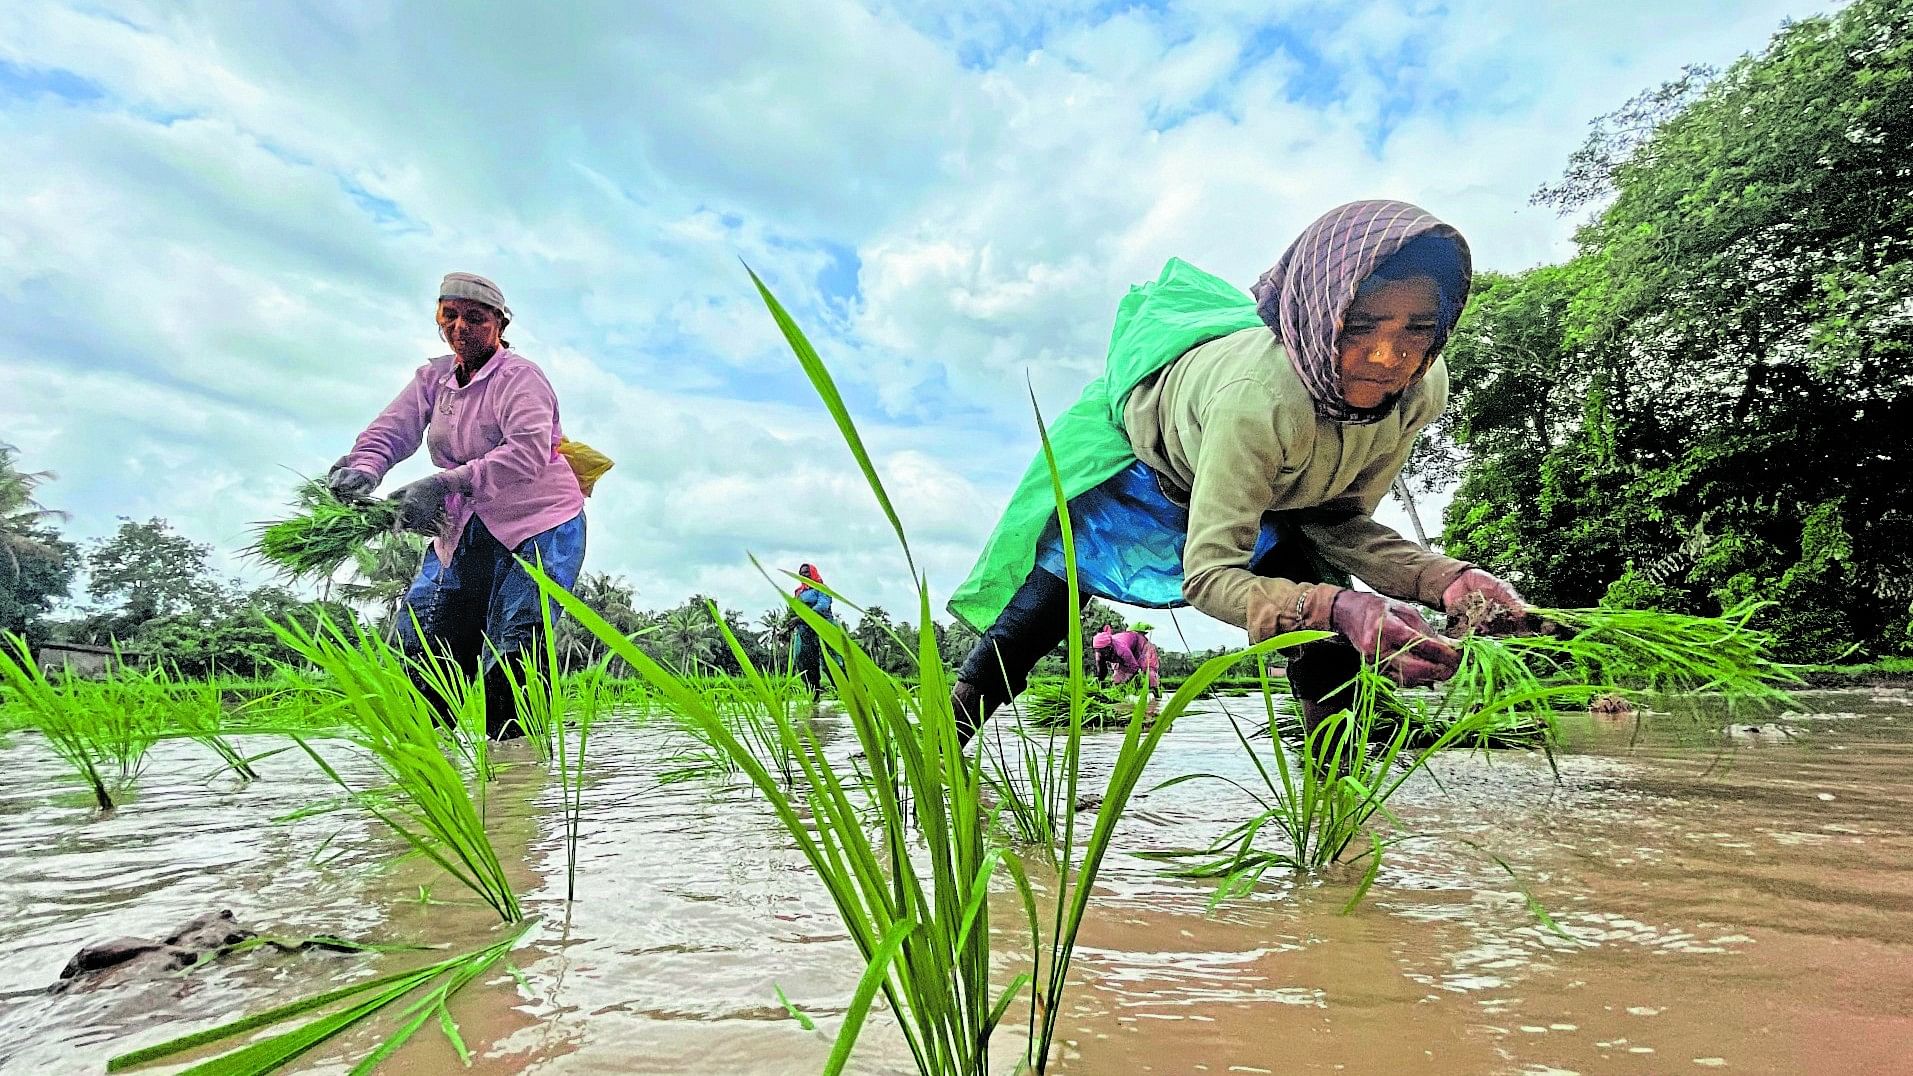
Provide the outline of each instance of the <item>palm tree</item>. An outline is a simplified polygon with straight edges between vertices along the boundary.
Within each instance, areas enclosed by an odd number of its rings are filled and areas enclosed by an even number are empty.
[[[56,477],[51,471],[23,472],[15,466],[18,450],[12,444],[0,443],[0,552],[4,552],[11,576],[17,581],[20,573],[19,557],[23,554],[56,555],[33,531],[54,521],[67,519],[67,513],[44,508],[32,497],[36,487]]]
[[[693,675],[708,663],[717,646],[721,645],[721,637],[702,598],[695,596],[683,605],[664,614],[660,622],[659,635],[661,643],[673,657],[681,674]]]
[[[341,583],[339,590],[342,600],[373,606],[384,615],[388,641],[399,624],[399,604],[419,569],[427,542],[422,536],[407,533],[389,536],[368,544],[355,552],[353,564],[356,582]]]
[[[788,607],[779,605],[762,613],[755,624],[759,644],[763,652],[770,657],[772,667],[786,671],[790,662],[789,654],[792,635],[797,619]]]
[[[630,636],[640,628],[642,617],[636,608],[633,588],[621,578],[607,573],[583,573],[573,591],[576,596],[625,635]],[[564,618],[555,625],[555,642],[568,668],[576,670],[601,658],[608,649],[597,637],[573,618]]]

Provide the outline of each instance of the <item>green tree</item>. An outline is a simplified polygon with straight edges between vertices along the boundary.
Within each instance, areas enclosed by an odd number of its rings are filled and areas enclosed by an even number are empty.
[[[707,673],[718,666],[720,650],[728,652],[709,610],[708,599],[702,595],[694,595],[683,604],[657,616],[653,633],[649,637],[662,652],[663,660],[683,674]]]
[[[55,477],[51,471],[25,472],[17,467],[17,447],[0,442],[0,555],[5,558],[0,567],[8,575],[16,577],[22,572],[21,557],[26,556],[45,556],[55,551],[46,545],[45,536],[52,524],[65,518],[64,513],[45,508],[34,498],[38,487]]]
[[[914,660],[897,644],[897,638],[908,638],[883,607],[873,605],[866,608],[857,626],[851,633],[852,637],[882,669],[895,675],[902,675],[914,668]]]
[[[223,590],[185,610],[145,621],[128,640],[133,648],[168,664],[187,676],[205,677],[217,674],[257,676],[268,672],[275,663],[297,663],[298,655],[282,643],[271,624],[299,624],[311,629],[322,614],[341,626],[355,622],[351,608],[335,602],[308,602],[279,587],[266,586],[249,591]]]
[[[37,642],[46,636],[45,617],[59,599],[68,597],[82,559],[79,546],[62,538],[54,528],[28,526],[10,533],[21,541],[13,547],[13,571],[0,571],[0,629],[26,635],[31,642]]]
[[[221,597],[219,584],[213,577],[210,561],[212,547],[177,534],[166,520],[156,517],[143,523],[122,517],[118,531],[110,538],[97,541],[86,557],[89,595],[101,602],[118,602],[118,631],[131,632],[149,620],[215,604]]]
[[[1637,598],[1700,611],[1747,596],[1777,599],[1768,619],[1794,657],[1829,657],[1854,640],[1878,651],[1898,646],[1907,618],[1913,487],[1906,434],[1913,405],[1913,1],[1859,0],[1838,13],[1785,26],[1761,55],[1746,57],[1715,78],[1697,68],[1600,121],[1561,184],[1538,197],[1568,210],[1614,196],[1580,231],[1574,261],[1508,278],[1485,274],[1450,353],[1457,393],[1448,427],[1469,458],[1446,522],[1446,550],[1514,574],[1533,597],[1554,605]]]
[[[587,572],[581,574],[573,593],[627,637],[636,634],[643,626],[643,615],[635,608],[635,593],[630,584],[620,576]],[[585,667],[605,657],[608,651],[595,635],[571,618],[566,616],[555,623],[555,640],[561,659],[567,669],[574,670]]]

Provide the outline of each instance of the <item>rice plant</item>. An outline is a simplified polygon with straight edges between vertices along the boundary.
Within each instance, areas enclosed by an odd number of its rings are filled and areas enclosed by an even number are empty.
[[[1460,641],[1463,658],[1458,674],[1448,683],[1439,714],[1476,712],[1498,715],[1502,722],[1523,718],[1551,723],[1554,711],[1564,704],[1584,707],[1591,699],[1608,694],[1707,695],[1730,706],[1763,702],[1790,704],[1788,690],[1802,684],[1798,674],[1772,657],[1772,638],[1748,625],[1763,603],[1746,602],[1714,617],[1641,610],[1607,609],[1531,609],[1545,629],[1531,634],[1496,636],[1470,634]]]
[[[314,479],[300,484],[292,505],[296,512],[285,519],[257,524],[254,542],[243,551],[275,566],[290,579],[320,581],[329,579],[340,567],[355,560],[360,552],[382,541],[393,540],[398,510],[396,503],[383,499],[340,499],[323,481]]]
[[[371,754],[391,784],[387,795],[375,797],[356,790],[301,737],[296,740],[326,775],[413,847],[467,886],[510,924],[523,918],[519,902],[485,831],[482,801],[486,760],[482,696],[474,703],[459,695],[468,739],[472,712],[476,710],[475,760],[471,780],[448,756],[436,706],[413,682],[406,658],[377,637],[356,626],[350,637],[329,621],[323,619],[314,630],[295,624],[274,626],[285,643],[328,676],[341,702],[339,714],[349,740]],[[455,692],[464,678],[446,675],[444,687]]]
[[[560,728],[556,753],[563,803],[567,856],[567,901],[575,900],[577,852],[582,824],[584,766],[591,732],[611,696],[605,659],[572,678],[566,691],[571,704],[566,708],[574,716],[572,725],[576,730],[576,746],[571,748],[565,729]]]
[[[1017,845],[1041,855],[1053,867],[1058,866],[1056,851],[1058,818],[1075,806],[1064,802],[1059,771],[1064,761],[1056,750],[1057,728],[1048,725],[1039,734],[1018,721],[1005,731],[1003,722],[997,722],[979,749],[984,762],[984,780],[996,803],[995,818],[1006,827]],[[1067,726],[1067,702],[1063,720]]]
[[[796,722],[811,700],[802,682],[782,669],[766,671],[751,667],[741,678],[722,674],[685,675],[683,682],[704,697],[711,710],[721,716],[735,738],[746,745],[758,759],[781,776],[788,787],[798,779],[795,759],[771,716],[778,712]],[[671,765],[659,775],[662,784],[733,776],[740,771],[732,756],[698,722],[675,721],[685,741],[667,760]],[[706,610],[716,631],[741,666],[749,664],[743,648],[714,605]]]
[[[1491,746],[1531,739],[1547,747],[1558,707],[1587,701],[1623,689],[1712,695],[1730,702],[1787,700],[1783,688],[1798,682],[1790,670],[1770,658],[1768,637],[1746,626],[1759,606],[1746,604],[1717,618],[1613,609],[1533,610],[1549,629],[1535,634],[1497,636],[1475,633],[1460,639],[1463,661],[1433,709],[1395,690],[1372,666],[1365,666],[1355,685],[1355,705],[1299,735],[1294,763],[1276,738],[1268,764],[1231,720],[1262,785],[1258,791],[1211,773],[1180,776],[1158,787],[1205,779],[1234,785],[1255,803],[1255,812],[1202,849],[1148,854],[1175,864],[1178,875],[1221,879],[1216,899],[1246,894],[1270,868],[1316,873],[1337,862],[1369,862],[1346,908],[1351,910],[1369,890],[1386,847],[1410,837],[1387,807],[1390,797],[1438,751],[1453,746]],[[1278,720],[1264,672],[1264,696],[1271,728]],[[1379,820],[1397,831],[1386,836],[1370,828]],[[1368,846],[1348,856],[1366,832]]]
[[[604,659],[584,673],[567,680],[561,672],[551,602],[542,602],[541,609],[542,631],[521,660],[501,660],[500,665],[512,694],[518,721],[533,749],[547,765],[555,764],[559,782],[567,848],[567,901],[575,899],[577,846],[581,827],[584,761],[592,728],[609,695]]]
[[[469,1065],[471,1056],[447,1007],[452,996],[503,958],[532,925],[524,921],[490,945],[413,970],[382,976],[325,992],[205,1030],[110,1058],[106,1071],[119,1072],[235,1040],[254,1032],[328,1009],[333,1010],[291,1029],[218,1055],[185,1071],[220,1076],[263,1076],[287,1066],[307,1052],[425,988],[398,1016],[398,1027],[350,1071],[355,1075],[371,1073],[428,1022],[435,1020],[459,1056]]]
[[[1142,853],[1145,857],[1178,865],[1171,873],[1181,877],[1221,879],[1214,900],[1247,894],[1271,868],[1315,874],[1340,861],[1365,833],[1367,845],[1345,862],[1369,861],[1366,872],[1344,909],[1353,910],[1373,883],[1386,847],[1415,835],[1405,832],[1384,836],[1369,830],[1377,818],[1399,828],[1399,819],[1387,808],[1390,797],[1437,753],[1477,733],[1493,716],[1483,711],[1447,724],[1433,739],[1411,747],[1410,731],[1425,723],[1387,715],[1386,699],[1395,707],[1412,708],[1417,704],[1398,696],[1372,666],[1365,666],[1356,680],[1354,705],[1325,719],[1299,737],[1293,762],[1280,737],[1271,737],[1268,763],[1231,714],[1231,727],[1253,765],[1261,788],[1252,788],[1215,773],[1186,774],[1161,783],[1159,790],[1194,781],[1210,781],[1234,787],[1254,804],[1254,811],[1203,849]],[[1275,697],[1269,692],[1264,665],[1264,704],[1271,725],[1277,721]]]
[[[1146,735],[1140,722],[1130,722],[1097,818],[1085,836],[1071,811],[1065,813],[1047,925],[1022,861],[995,843],[983,792],[982,761],[965,753],[949,696],[951,685],[932,632],[928,588],[916,570],[906,535],[829,373],[801,331],[753,273],[759,293],[818,392],[898,538],[918,592],[917,682],[910,684],[885,672],[842,628],[785,595],[793,613],[817,631],[825,649],[825,667],[867,769],[863,777],[839,775],[814,729],[768,697],[768,680],[743,660],[745,683],[760,696],[782,754],[793,760],[795,780],[787,784],[706,693],[635,646],[575,597],[534,571],[539,586],[650,684],[660,698],[758,788],[820,878],[868,968],[858,1002],[881,990],[920,1071],[937,1074],[987,1073],[993,1035],[1028,985],[1030,1021],[1025,1065],[1045,1072],[1074,946],[1103,857],[1144,766],[1173,721],[1230,662],[1218,658],[1188,680]],[[997,990],[991,982],[990,893],[1000,867],[1009,873],[1028,923],[1030,968]],[[1055,785],[1076,799],[1082,730],[1080,654],[1073,654],[1076,698]],[[833,1052],[833,1072],[847,1056],[858,1024],[847,1019]],[[1286,636],[1251,651],[1265,652],[1303,639]]]
[[[109,811],[115,807],[114,794],[127,777],[124,740],[111,735],[92,699],[79,691],[81,682],[69,677],[57,686],[50,682],[36,663],[23,636],[5,632],[0,644],[0,677],[12,694],[11,706],[20,716],[24,726],[39,731],[55,753],[70,765],[87,784],[100,810]],[[121,781],[109,785],[108,775],[118,760]]]

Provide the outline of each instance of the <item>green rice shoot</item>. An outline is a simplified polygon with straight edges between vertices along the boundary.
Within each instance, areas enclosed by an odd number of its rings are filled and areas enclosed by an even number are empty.
[[[308,480],[299,487],[292,505],[296,513],[283,519],[258,524],[254,543],[243,552],[276,566],[288,579],[318,581],[328,579],[341,567],[356,560],[361,551],[387,540],[397,540],[394,531],[398,516],[397,503],[383,499],[340,499],[322,480]]]

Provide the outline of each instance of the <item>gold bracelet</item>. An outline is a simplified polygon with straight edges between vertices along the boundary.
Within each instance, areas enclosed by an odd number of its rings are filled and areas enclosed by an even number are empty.
[[[1293,614],[1295,621],[1298,626],[1304,623],[1306,605],[1309,594],[1316,584],[1312,583],[1303,583],[1298,588]]]

